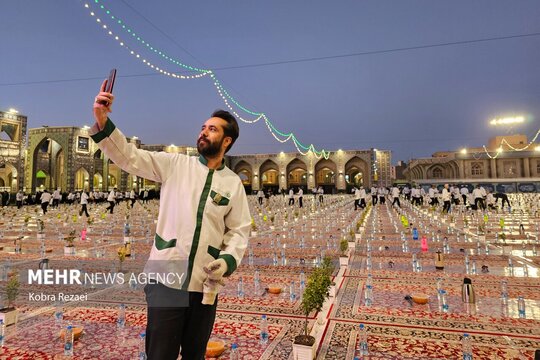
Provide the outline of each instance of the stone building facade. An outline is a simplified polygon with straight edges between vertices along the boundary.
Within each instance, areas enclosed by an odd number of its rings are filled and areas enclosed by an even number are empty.
[[[532,144],[522,151],[513,151],[513,148],[523,148],[528,145],[525,135],[516,135],[509,137],[504,137],[507,142],[501,143],[503,137],[496,137],[489,140],[487,148],[489,155],[481,148],[464,149],[453,152],[436,152],[431,158],[411,159],[404,173],[408,181],[420,184],[464,183],[471,184],[480,184],[491,189],[502,189],[509,192],[518,191],[540,191],[540,152],[537,144]]]
[[[9,179],[0,172],[0,177],[11,185],[10,192],[22,189],[27,193],[45,189],[52,190],[59,188],[63,191],[84,190],[108,191],[115,187],[122,191],[160,188],[159,184],[129,174],[121,170],[102,153],[89,135],[87,127],[54,127],[46,126],[30,129],[28,133],[28,144],[26,140],[26,117],[5,115],[7,124],[16,123],[17,136],[13,135],[11,141],[1,140],[2,151],[10,154],[8,166],[12,175]],[[391,185],[391,151],[371,149],[369,150],[339,150],[331,153],[328,159],[318,158],[311,152],[305,155],[298,153],[282,153],[226,156],[226,165],[240,176],[248,192],[264,189],[271,189],[276,193],[283,189],[302,187],[305,192],[321,185],[328,194],[350,190],[353,186],[370,186],[374,184],[387,186]],[[163,151],[173,153],[181,153],[194,156],[198,155],[196,147],[168,145],[144,145],[137,137],[126,139],[139,148],[151,151]],[[5,133],[14,134],[15,130],[7,127]],[[17,174],[25,175],[17,179]]]
[[[27,137],[27,117],[19,114],[14,111],[0,111],[0,191],[16,192],[24,184],[25,178],[25,170],[24,166],[26,157]]]
[[[284,189],[303,187],[304,191],[321,186],[325,189],[325,193],[330,193],[346,191],[355,186],[370,186],[374,184],[381,184],[388,187],[391,183],[391,152],[387,150],[340,150],[331,153],[328,159],[318,158],[311,151],[305,155],[298,153],[285,153],[242,155],[229,156],[229,167],[240,176],[248,192],[271,188],[274,193]]]

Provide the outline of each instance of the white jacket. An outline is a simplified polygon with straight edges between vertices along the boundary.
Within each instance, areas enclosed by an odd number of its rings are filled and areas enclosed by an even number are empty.
[[[125,137],[109,119],[101,132],[96,125],[89,132],[99,147],[114,163],[127,172],[154,181],[162,183],[158,219],[155,238],[145,270],[148,273],[155,269],[166,272],[173,272],[186,275],[178,282],[163,284],[170,287],[186,289],[190,291],[202,292],[206,274],[202,268],[215,259],[223,258],[228,266],[226,276],[231,274],[240,263],[248,243],[248,238],[251,219],[244,187],[238,175],[223,165],[218,169],[209,169],[205,158],[201,156],[199,158],[176,153],[152,152],[138,149],[132,144],[127,142]]]

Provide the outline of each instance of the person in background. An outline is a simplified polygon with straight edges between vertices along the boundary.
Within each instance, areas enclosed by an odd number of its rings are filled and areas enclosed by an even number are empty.
[[[113,214],[113,212],[115,205],[116,192],[117,188],[116,187],[112,190],[111,190],[107,198],[108,203],[109,201],[109,206],[105,209],[110,211],[110,214]]]
[[[19,210],[22,206],[24,198],[24,194],[22,190],[19,190],[16,195],[16,201],[17,207]]]
[[[88,201],[89,197],[87,193],[84,191],[82,191],[80,198],[81,209],[79,212],[79,216],[82,216],[83,212],[88,218],[90,216],[87,209]]]
[[[41,207],[43,211],[43,215],[47,213],[47,209],[51,200],[52,197],[50,193],[45,189],[43,193],[42,192],[40,200],[41,202]]]

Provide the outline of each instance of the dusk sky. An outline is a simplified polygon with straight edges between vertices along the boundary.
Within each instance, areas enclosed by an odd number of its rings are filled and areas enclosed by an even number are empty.
[[[264,112],[276,128],[283,132],[293,132],[301,143],[325,150],[378,148],[393,150],[392,161],[429,156],[434,152],[486,144],[489,137],[510,132],[534,135],[540,126],[540,1],[434,1],[319,1],[257,1],[99,0],[115,17],[157,50],[184,64],[212,70],[227,91],[243,106],[256,113]],[[101,27],[106,24],[125,41],[126,45],[157,66],[169,72],[187,74],[183,68],[169,62],[148,49],[112,20],[94,1],[88,1],[102,22],[98,24],[80,0],[1,0],[0,110],[16,109],[28,117],[29,127],[93,125],[92,103],[102,81],[113,67],[118,69],[112,119],[127,136],[137,135],[145,144],[193,145],[201,125],[215,109],[226,107],[209,76],[188,80],[180,80],[159,74],[134,57]],[[230,154],[296,151],[292,141],[282,144],[275,140],[264,123],[240,124],[240,137]],[[510,130],[490,128],[489,119],[513,115],[526,115],[527,122]],[[235,110],[250,121],[255,118],[235,106]],[[494,38],[507,38],[488,41],[471,41]]]

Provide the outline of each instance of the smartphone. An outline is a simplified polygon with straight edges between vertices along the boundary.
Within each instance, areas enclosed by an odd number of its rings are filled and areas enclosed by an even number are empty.
[[[108,77],[105,89],[105,93],[106,92],[112,93],[116,76],[117,69],[112,69],[110,72],[109,77]]]
[[[107,92],[112,93],[116,76],[117,69],[112,69],[107,80],[104,91]],[[103,105],[107,106],[108,104],[107,102],[103,101],[99,102]]]

